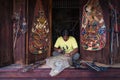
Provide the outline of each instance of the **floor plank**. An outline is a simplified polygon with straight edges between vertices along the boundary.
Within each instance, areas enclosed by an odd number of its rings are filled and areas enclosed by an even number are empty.
[[[0,80],[102,80],[100,79],[105,80],[120,80],[120,69],[118,68],[114,68],[116,69],[111,68],[106,71],[102,72],[97,72],[92,70],[84,69],[72,69],[70,68],[66,69],[56,76],[55,77],[51,77],[49,74],[49,73],[51,69],[49,68],[39,68],[28,72],[24,72],[24,73],[19,71],[19,69],[7,70],[0,70]]]

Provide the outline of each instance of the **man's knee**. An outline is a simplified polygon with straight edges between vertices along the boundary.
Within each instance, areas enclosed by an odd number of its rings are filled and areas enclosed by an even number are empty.
[[[73,60],[78,60],[80,58],[80,54],[78,53],[77,53],[73,55]]]

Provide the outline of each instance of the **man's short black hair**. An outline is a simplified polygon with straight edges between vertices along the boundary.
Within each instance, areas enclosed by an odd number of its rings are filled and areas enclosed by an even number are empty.
[[[62,37],[65,36],[69,36],[69,30],[65,29],[63,30],[62,31]]]

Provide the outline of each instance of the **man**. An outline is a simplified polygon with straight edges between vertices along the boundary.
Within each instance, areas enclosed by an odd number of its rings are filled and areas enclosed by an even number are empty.
[[[54,49],[53,56],[56,56],[62,53],[64,53],[64,55],[68,57],[72,57],[73,65],[74,63],[74,62],[78,60],[80,56],[80,54],[78,52],[78,45],[76,39],[72,36],[69,35],[69,31],[67,30],[63,30],[62,33],[63,34],[59,37],[58,38],[54,46]]]

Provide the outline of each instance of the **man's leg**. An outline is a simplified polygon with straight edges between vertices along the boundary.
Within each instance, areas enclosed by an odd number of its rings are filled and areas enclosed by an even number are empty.
[[[76,68],[80,67],[80,64],[78,60],[79,60],[80,56],[80,55],[81,54],[77,53],[73,55],[72,60],[72,65]]]
[[[79,59],[80,58],[80,54],[78,53],[77,53],[73,55],[72,60],[75,61]]]

